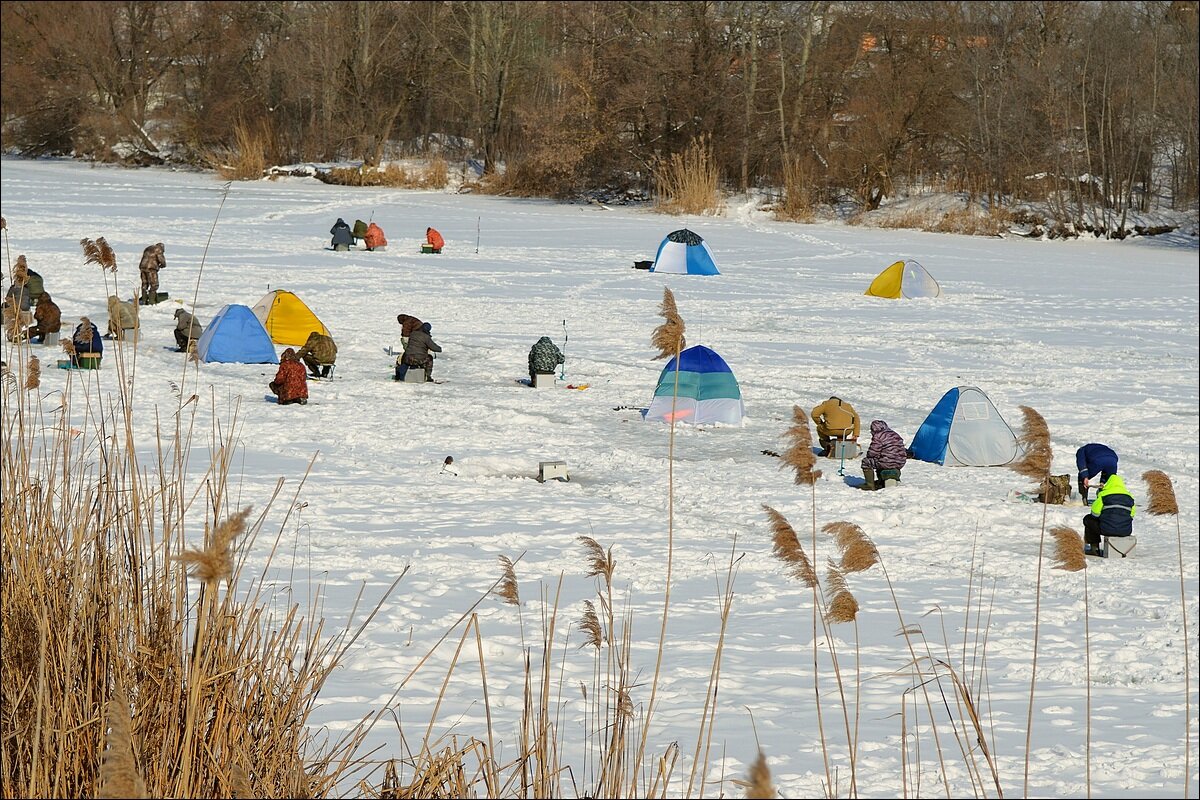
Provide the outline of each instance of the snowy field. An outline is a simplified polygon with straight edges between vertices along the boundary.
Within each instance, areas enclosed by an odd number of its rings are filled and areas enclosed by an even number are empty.
[[[302,177],[232,185],[200,275],[201,258],[223,191],[211,175],[5,159],[1,187],[13,258],[24,252],[72,327],[83,314],[104,325],[106,293],[99,268],[84,264],[78,240],[105,236],[118,254],[120,295],[134,294],[142,248],[163,240],[167,259],[159,288],[192,304],[205,325],[225,303],[255,304],[270,288],[292,289],[327,323],[340,347],[335,381],[310,384],[311,405],[280,407],[263,401],[274,366],[184,363],[172,346],[174,301],[144,309],[136,366],[138,417],[149,462],[156,408],[176,408],[175,384],[200,396],[193,470],[199,476],[213,417],[240,422],[235,470],[240,502],[262,508],[281,477],[286,485],[247,561],[252,576],[284,528],[271,579],[303,606],[320,589],[330,629],[344,624],[361,589],[368,607],[407,565],[411,570],[323,692],[316,722],[337,733],[390,701],[411,748],[423,735],[461,628],[397,694],[397,685],[500,575],[499,555],[518,560],[519,608],[491,596],[478,605],[498,749],[515,754],[523,677],[523,643],[540,654],[542,597],[561,588],[557,652],[564,759],[577,767],[584,705],[578,685],[591,682],[594,659],[573,624],[597,589],[575,537],[590,535],[615,553],[618,608],[633,610],[634,704],[648,701],[663,600],[667,546],[667,424],[642,421],[661,367],[649,343],[665,285],[674,292],[690,344],[705,344],[723,355],[740,381],[748,412],[743,427],[676,428],[674,580],[662,677],[649,752],[681,746],[672,794],[684,793],[719,630],[719,591],[732,553],[738,559],[705,795],[735,795],[760,742],[782,796],[820,796],[825,774],[813,698],[811,594],[776,560],[762,503],[786,514],[808,550],[814,504],[775,457],[795,404],[807,410],[835,393],[853,403],[864,420],[886,419],[908,442],[943,393],[954,386],[980,386],[1014,429],[1026,404],[1044,415],[1052,434],[1055,473],[1075,474],[1074,450],[1090,440],[1112,445],[1139,505],[1147,502],[1143,471],[1159,468],[1172,477],[1181,508],[1191,665],[1190,775],[1185,775],[1185,661],[1174,517],[1137,516],[1134,558],[1089,562],[1092,794],[1101,797],[1197,796],[1197,681],[1198,255],[1195,240],[1041,242],[775,222],[746,203],[717,218],[673,218],[639,210],[431,192],[333,187]],[[899,488],[858,492],[859,467],[824,460],[815,492],[817,525],[842,520],[858,523],[879,547],[892,588],[878,567],[848,577],[861,609],[857,624],[835,626],[841,668],[853,675],[856,647],[864,682],[847,697],[859,713],[858,792],[889,798],[903,792],[902,705],[913,698],[892,590],[905,621],[971,684],[1006,797],[1023,794],[1042,506],[1008,500],[1032,483],[1006,468],[954,468],[910,461]],[[1083,574],[1051,570],[1046,537],[1028,788],[1031,797],[1082,797],[1086,794]],[[709,241],[723,273],[713,277],[663,276],[632,269],[668,232],[686,225]],[[395,384],[385,347],[398,344],[401,311],[431,322],[441,385]],[[473,648],[466,649],[433,732],[483,736],[485,723]],[[874,276],[899,257],[919,260],[942,285],[940,300],[889,301],[862,295]],[[565,345],[565,384],[588,384],[585,390],[523,388],[528,348],[543,334]],[[43,348],[42,402],[55,407],[57,391],[114,393],[117,373],[55,370],[55,346]],[[387,253],[327,251],[329,226],[339,217],[379,221],[391,242]],[[821,645],[824,724],[834,766],[846,776],[846,738],[825,648]],[[995,796],[995,787],[972,788],[952,737],[943,732],[952,794]],[[378,758],[404,755],[395,720],[387,717],[368,738]],[[936,755],[920,753],[920,795],[945,795]],[[534,477],[543,460],[566,460],[571,481],[539,483]],[[1081,528],[1082,507],[1050,506],[1046,524]],[[418,254],[428,224],[446,235],[444,255]],[[818,534],[816,565],[834,553],[825,534]],[[292,493],[316,456],[290,517]]]

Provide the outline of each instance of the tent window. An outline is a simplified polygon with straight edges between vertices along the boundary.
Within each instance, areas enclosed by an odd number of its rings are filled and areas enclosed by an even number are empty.
[[[958,406],[958,410],[962,419],[969,420],[986,420],[989,416],[986,403],[980,402],[960,402]]]

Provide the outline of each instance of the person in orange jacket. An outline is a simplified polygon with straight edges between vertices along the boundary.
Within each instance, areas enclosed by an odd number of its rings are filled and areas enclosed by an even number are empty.
[[[382,230],[378,224],[371,222],[368,226],[364,238],[364,242],[367,250],[371,251],[382,247],[386,247],[387,241]]]
[[[431,246],[434,253],[440,253],[445,244],[444,238],[437,230],[431,227],[427,227],[427,243]]]

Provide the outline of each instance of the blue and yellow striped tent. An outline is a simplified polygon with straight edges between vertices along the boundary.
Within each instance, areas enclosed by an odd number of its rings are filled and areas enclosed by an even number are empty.
[[[740,424],[745,414],[745,408],[739,386],[732,371],[720,355],[707,347],[698,345],[684,350],[677,359],[673,357],[662,371],[651,403],[644,418],[698,424],[713,423]],[[679,395],[675,396],[677,374]]]

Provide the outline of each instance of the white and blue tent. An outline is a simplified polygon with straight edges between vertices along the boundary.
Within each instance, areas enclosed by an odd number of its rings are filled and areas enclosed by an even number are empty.
[[[951,466],[1004,466],[1018,458],[1022,452],[1016,436],[983,391],[976,387],[960,386],[946,392],[917,431],[910,448],[914,459]]]
[[[719,273],[714,256],[707,243],[697,234],[686,229],[681,229],[668,234],[660,244],[650,271],[660,273],[702,275],[718,275]]]
[[[741,423],[745,413],[745,407],[738,383],[731,369],[720,355],[705,346],[698,345],[687,349],[668,362],[661,372],[652,401],[644,417],[648,420],[678,421],[693,424],[721,423],[737,425]]]
[[[274,346],[268,333],[251,308],[244,305],[228,304],[219,311],[196,344],[197,357],[204,362],[262,363],[279,363]]]

